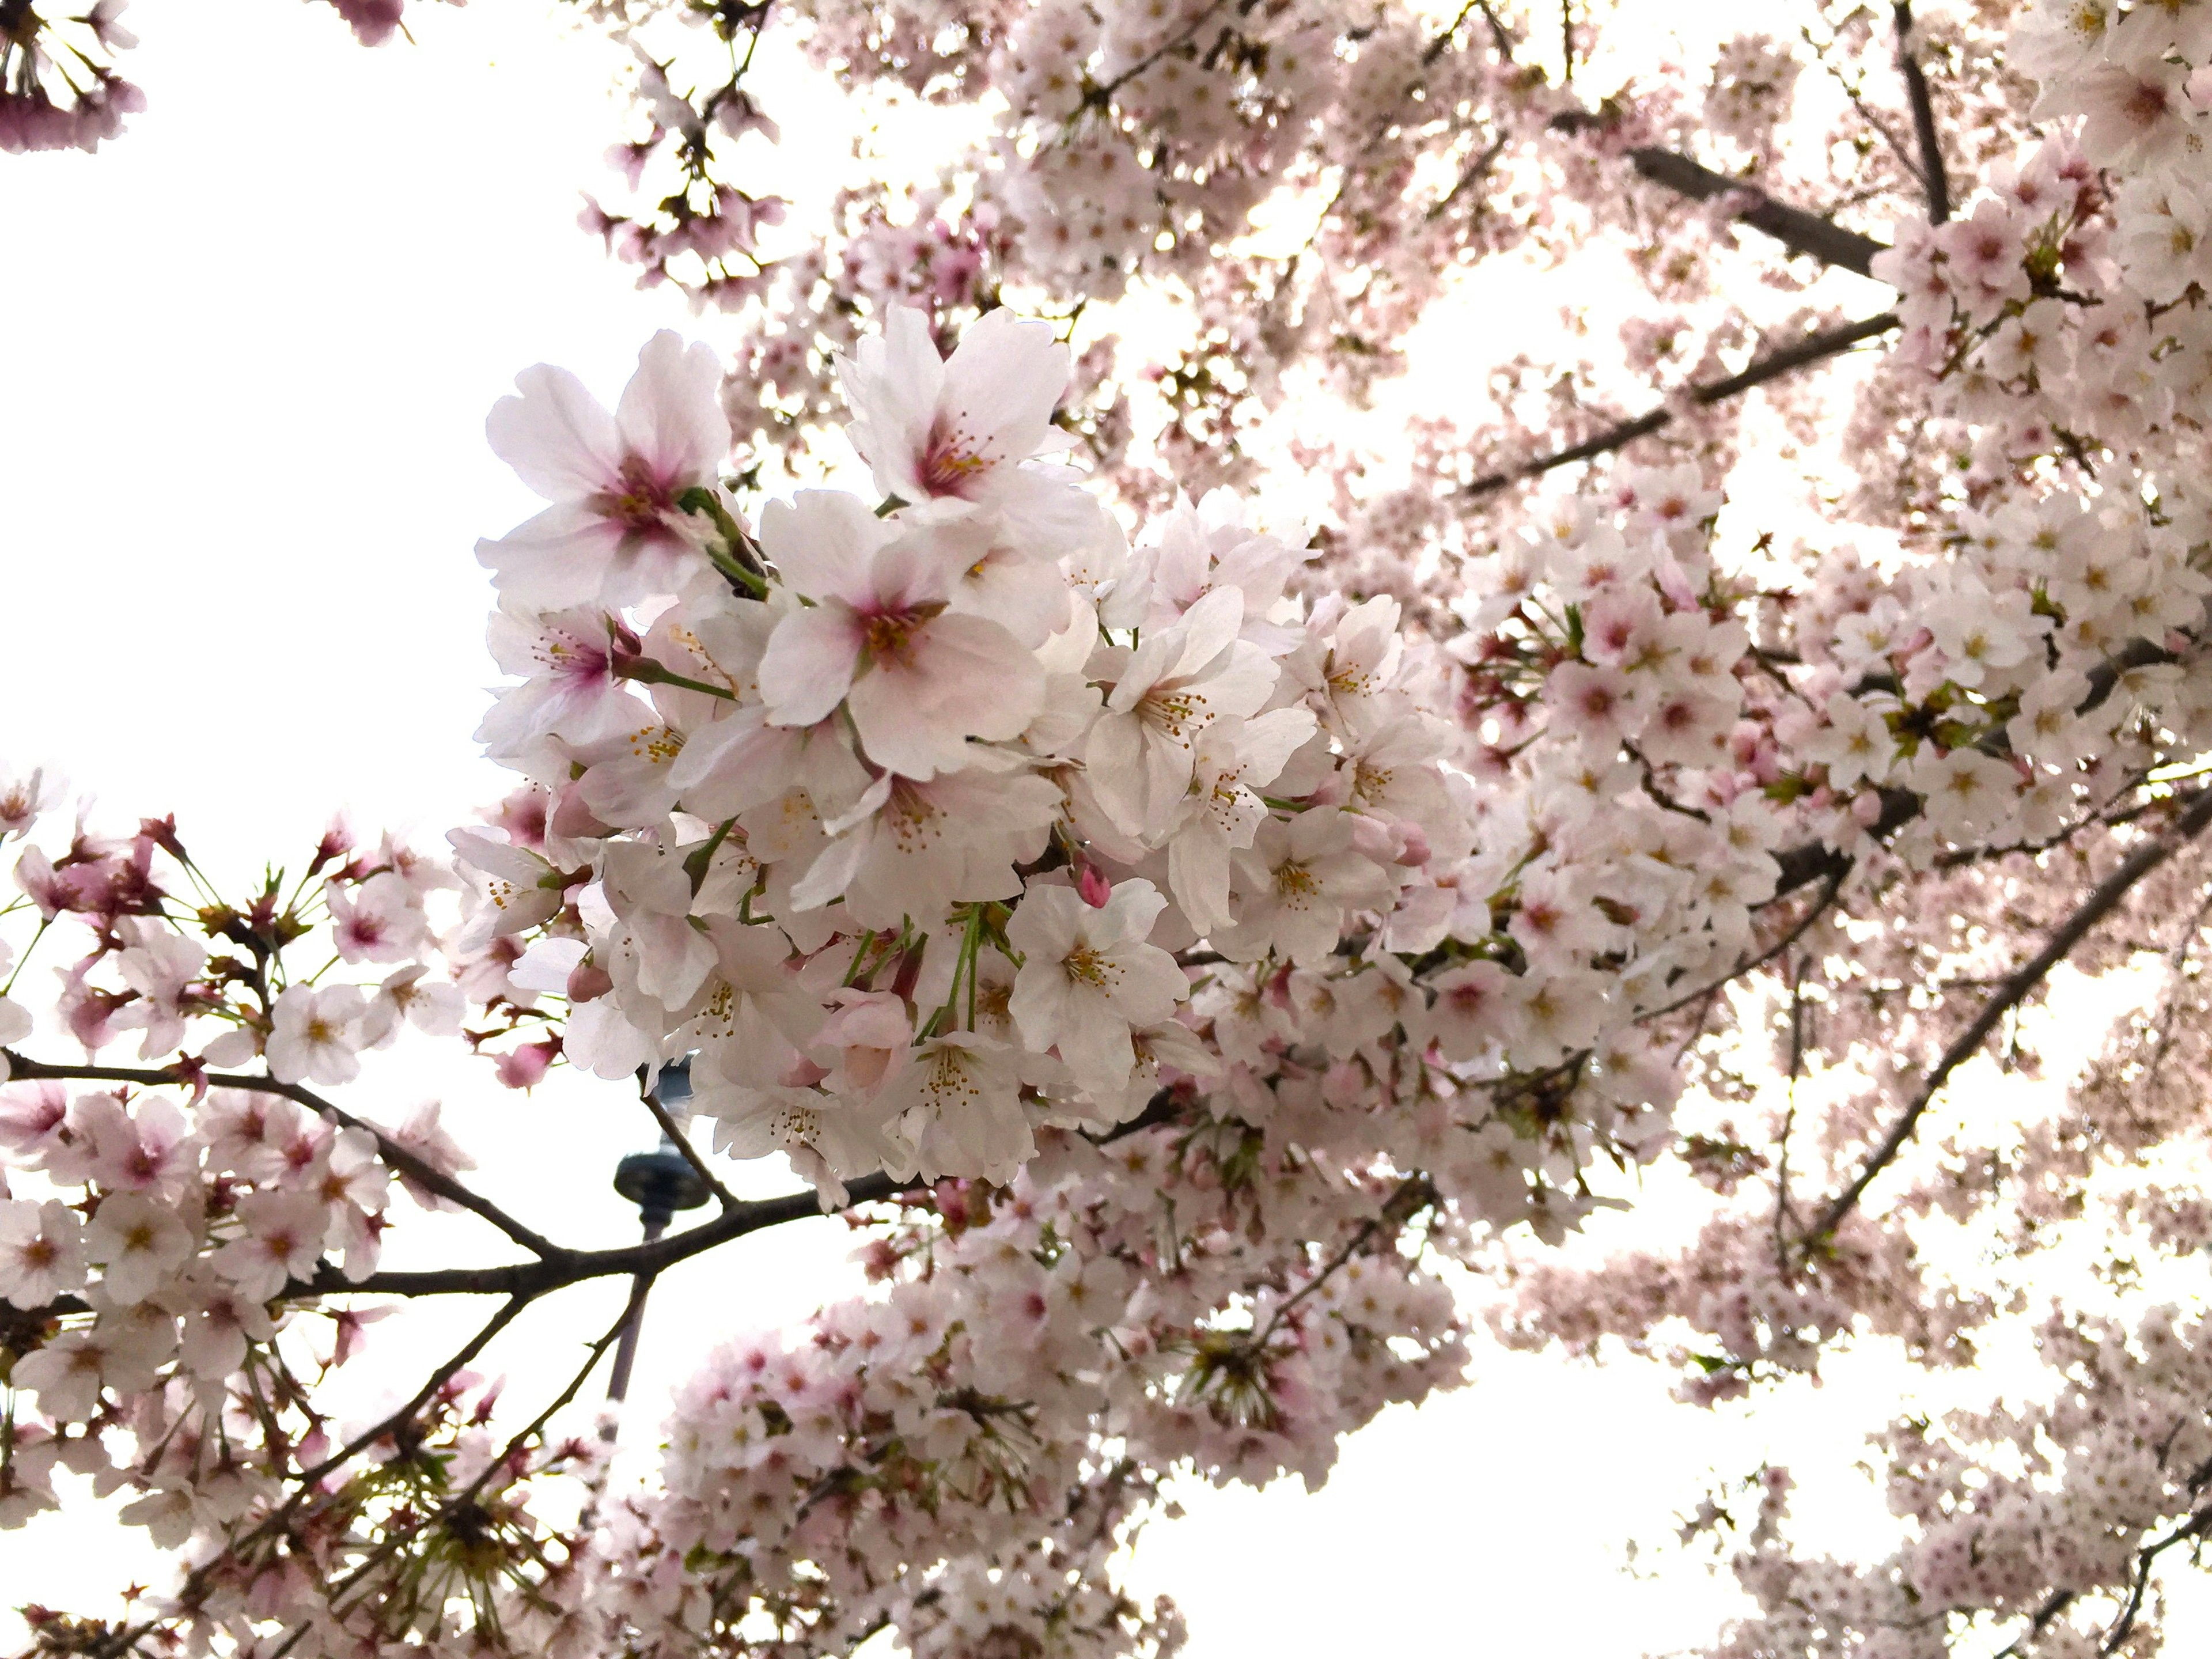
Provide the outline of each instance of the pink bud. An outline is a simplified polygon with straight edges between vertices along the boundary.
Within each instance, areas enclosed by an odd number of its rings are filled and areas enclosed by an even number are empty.
[[[1110,897],[1111,884],[1095,866],[1085,865],[1081,871],[1078,884],[1079,891],[1085,904],[1094,908],[1103,908]]]
[[[495,1072],[500,1083],[511,1089],[529,1090],[543,1080],[557,1050],[557,1044],[550,1041],[527,1044],[498,1057]]]
[[[611,975],[587,957],[579,962],[570,973],[566,982],[566,994],[572,1003],[586,1002],[607,994],[614,988]]]

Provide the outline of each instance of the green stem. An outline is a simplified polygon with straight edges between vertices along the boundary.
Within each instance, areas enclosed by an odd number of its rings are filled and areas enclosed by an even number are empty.
[[[651,659],[641,657],[623,661],[616,671],[618,678],[648,684],[666,684],[690,690],[732,702],[738,701],[737,694],[730,690],[676,673]]]
[[[37,929],[4,985],[0,985],[0,997],[10,993],[17,978],[51,925],[52,919],[42,916]]]
[[[684,866],[695,897],[702,887],[714,856],[735,825],[736,819],[733,815],[717,827],[709,840],[686,857]]]

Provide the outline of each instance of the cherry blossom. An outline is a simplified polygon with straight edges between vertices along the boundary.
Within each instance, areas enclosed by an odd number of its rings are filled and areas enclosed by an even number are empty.
[[[711,351],[664,331],[641,351],[638,370],[611,415],[566,372],[541,366],[517,378],[520,394],[495,405],[487,428],[493,447],[550,507],[504,538],[480,544],[479,554],[502,591],[518,600],[556,609],[574,605],[630,603],[664,585],[696,537],[680,499],[688,489],[712,488],[731,438],[716,397],[720,372]]]
[[[23,1522],[86,1474],[177,1568],[88,1644],[210,1652],[844,1653],[887,1631],[916,1654],[1164,1654],[1182,1623],[1116,1589],[1116,1553],[1182,1470],[1221,1483],[1326,1479],[1342,1440],[1388,1406],[1467,1382],[1471,1328],[1559,1355],[1627,1352],[1674,1372],[1686,1410],[1808,1387],[1844,1348],[1879,1349],[1964,1403],[1875,1426],[1869,1468],[1895,1532],[1849,1559],[1811,1547],[1778,1466],[1696,1503],[1671,1550],[1713,1551],[1745,1595],[1715,1654],[2150,1653],[2166,1632],[2160,1585],[2204,1531],[2205,1385],[2191,1267],[2212,1232],[2203,1184],[2208,609],[2203,138],[2212,33],[2199,6],[2031,4],[2014,18],[1930,2],[1637,57],[1613,8],[1203,11],[1046,4],[981,21],[941,11],[595,9],[636,58],[635,206],[589,215],[616,252],[702,301],[712,345],[657,336],[612,414],[560,370],[527,370],[490,434],[548,511],[481,550],[498,590],[483,745],[520,787],[449,839],[468,890],[399,843],[333,832],[235,892],[193,862],[173,820],[70,819],[43,773],[0,789],[15,876],[0,1196],[1,1522]],[[580,1407],[629,1314],[552,1382],[473,1370],[526,1304],[600,1279],[641,1295],[673,1263],[824,1208],[847,1217],[870,1288],[785,1331],[729,1333],[618,1464]],[[590,1250],[488,1198],[434,1105],[380,1128],[382,1048],[443,1040],[477,1077],[528,1090],[564,1067],[709,1176],[710,1208],[649,1243]],[[903,88],[975,117],[935,185],[786,204],[719,176],[775,132],[745,48],[776,27],[866,99]],[[1483,350],[1438,409],[1425,368],[1505,252],[1558,280],[1571,319],[1482,310]],[[482,1342],[434,1374],[372,1322],[384,1297],[499,1293]],[[2037,1089],[2063,963],[2128,1006],[2081,1069]],[[494,1256],[386,1273],[383,1241],[435,1207],[501,1234]],[[329,1410],[320,1378],[336,1363],[409,1370],[380,1420]],[[785,1159],[797,1190],[739,1200],[716,1157]],[[872,474],[865,494],[814,484],[841,424]],[[8,95],[61,104],[41,21]],[[142,1031],[136,1064],[72,1064],[43,1035],[94,1049]]]

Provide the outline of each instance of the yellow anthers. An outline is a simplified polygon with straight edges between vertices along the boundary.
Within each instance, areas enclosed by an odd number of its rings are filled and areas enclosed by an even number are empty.
[[[1211,716],[1204,694],[1188,690],[1165,692],[1156,690],[1145,696],[1139,706],[1141,717],[1148,726],[1188,747],[1194,733],[1210,721]]]
[[[1063,962],[1063,968],[1070,980],[1101,988],[1110,988],[1120,978],[1119,969],[1090,946],[1079,945],[1071,951]]]
[[[663,764],[672,761],[681,752],[684,744],[684,735],[669,726],[645,727],[631,734],[629,741],[631,753],[654,764]]]

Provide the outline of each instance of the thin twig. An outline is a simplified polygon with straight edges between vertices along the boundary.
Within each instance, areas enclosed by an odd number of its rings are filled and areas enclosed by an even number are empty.
[[[1425,65],[1432,64],[1449,46],[1469,15],[1480,11],[1486,21],[1494,46],[1501,62],[1511,62],[1512,41],[1500,21],[1485,0],[1467,0],[1449,27],[1438,33],[1424,50],[1422,61]]]
[[[1212,0],[1186,25],[1109,80],[1090,88],[1085,103],[1103,107],[1114,93],[1146,70],[1164,56],[1191,41],[1206,23],[1227,3],[1229,0]]]
[[[343,1127],[360,1129],[374,1137],[381,1160],[416,1184],[488,1221],[516,1243],[543,1258],[558,1258],[570,1254],[412,1152],[378,1127],[352,1115],[302,1085],[258,1075],[208,1073],[201,1079],[190,1079],[173,1069],[59,1065],[41,1061],[2,1049],[14,1079],[89,1080],[128,1083],[150,1087],[174,1086],[202,1080],[210,1086],[282,1096],[330,1118]]]
[[[516,1453],[550,1421],[552,1416],[569,1403],[642,1304],[652,1285],[652,1276],[645,1275],[635,1285],[620,1316],[589,1348],[583,1364],[574,1372],[566,1387],[527,1425],[514,1435],[498,1456],[486,1462],[468,1485],[424,1517],[410,1531],[392,1536],[349,1573],[327,1587],[327,1595],[334,1616],[342,1616],[336,1601],[390,1555],[426,1528],[440,1525],[473,1501],[495,1474],[509,1466]]]
[[[1888,124],[1864,98],[1862,79],[1847,74],[1830,56],[1828,47],[1837,43],[1832,36],[1826,45],[1815,36],[1809,27],[1800,27],[1800,36],[1814,52],[1817,59],[1856,112],[1879,136],[1905,171],[1917,183],[1919,175],[1916,161]],[[1859,200],[1881,193],[1878,186]]]
[[[1376,1215],[1363,1222],[1350,1239],[1297,1290],[1275,1309],[1267,1326],[1245,1346],[1254,1349],[1263,1348],[1286,1316],[1351,1261],[1384,1226],[1401,1227],[1417,1209],[1436,1199],[1436,1192],[1425,1176],[1413,1175],[1400,1182]]]
[[[656,1091],[641,1088],[641,1098],[663,1133],[719,1201],[725,1212],[737,1207],[740,1201],[711,1170],[658,1097]]]
[[[1717,993],[1723,986],[1760,968],[1796,945],[1834,902],[1851,866],[1847,860],[1840,866],[1826,872],[1825,890],[1781,937],[1753,957],[1742,958],[1722,977],[1697,990],[1690,991],[1672,1001],[1638,1017],[1638,1024],[1656,1020],[1694,1001]]]
[[[1905,1112],[1901,1114],[1850,1185],[1838,1195],[1799,1245],[1805,1258],[1847,1217],[1877,1176],[1897,1158],[1951,1074],[1977,1053],[2002,1020],[2024,1000],[2100,921],[2115,909],[2135,885],[2212,823],[2212,789],[2200,794],[2167,833],[2140,847],[2103,879],[2029,962],[2008,976],[1965,1029],[1945,1050]]]
[[[1832,356],[1899,326],[1896,314],[1885,313],[1869,319],[1809,335],[1797,343],[1757,360],[1736,375],[1686,390],[1688,402],[1708,408],[1807,365]],[[1663,405],[1567,448],[1510,470],[1487,474],[1465,485],[1461,493],[1474,496],[1487,495],[1563,465],[1595,459],[1664,428],[1674,420],[1672,407]]]

